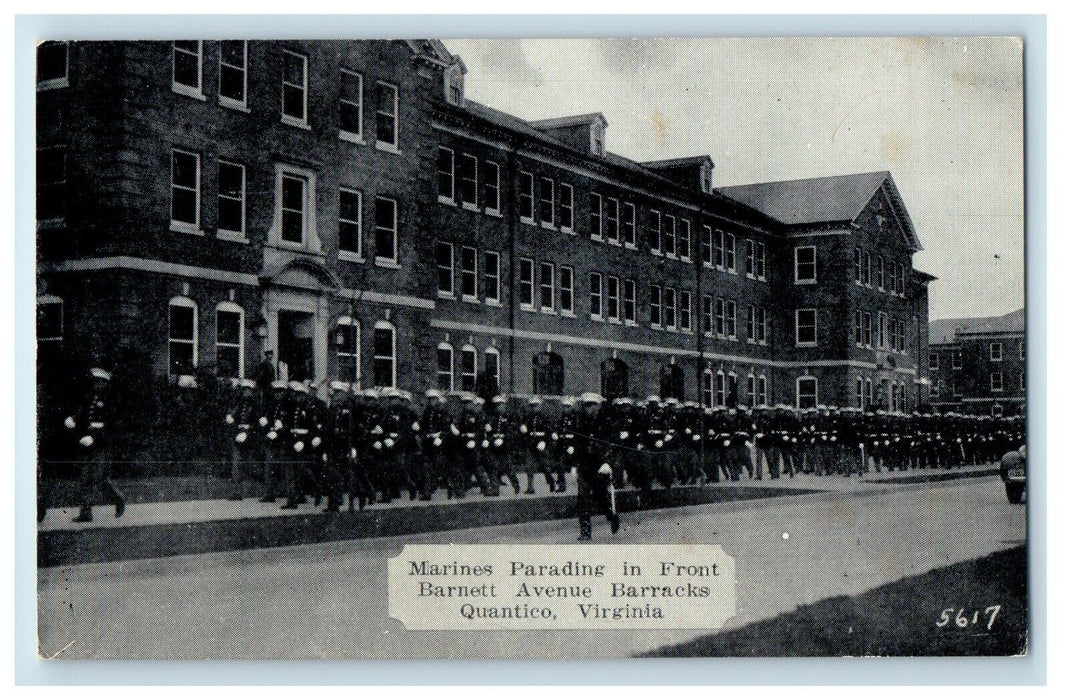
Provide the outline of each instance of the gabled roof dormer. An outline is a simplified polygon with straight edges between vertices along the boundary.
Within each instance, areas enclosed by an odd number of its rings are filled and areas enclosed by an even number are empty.
[[[589,114],[541,120],[529,122],[530,126],[550,137],[573,148],[601,157],[605,157],[605,131],[608,125],[607,121],[601,113]]]
[[[696,188],[705,193],[711,193],[713,189],[713,171],[715,166],[711,157],[707,155],[700,156],[643,162],[642,166],[687,188]]]

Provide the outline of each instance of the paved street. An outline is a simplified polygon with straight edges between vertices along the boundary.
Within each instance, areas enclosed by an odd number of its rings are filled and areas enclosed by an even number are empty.
[[[405,543],[573,543],[577,532],[575,522],[566,520],[388,538],[41,569],[39,573],[40,654],[92,658],[289,658],[546,656],[560,658],[629,656],[705,635],[701,631],[410,633],[386,615],[386,557],[397,555]],[[737,560],[738,614],[727,627],[736,628],[834,596],[859,594],[883,584],[1022,544],[1026,536],[1025,507],[1009,505],[998,478],[985,477],[875,491],[851,491],[832,495],[794,495],[725,508],[711,505],[626,514],[622,530],[612,543],[719,543]],[[595,528],[595,542],[610,542],[606,526],[600,521]],[[903,615],[938,616],[939,610],[901,610]]]

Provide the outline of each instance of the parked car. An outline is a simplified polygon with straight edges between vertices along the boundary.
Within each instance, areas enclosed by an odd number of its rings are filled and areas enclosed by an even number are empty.
[[[1000,467],[1000,475],[1004,483],[1007,497],[1011,503],[1021,503],[1026,490],[1026,452],[1024,445],[1018,450],[1011,451],[1002,456]]]

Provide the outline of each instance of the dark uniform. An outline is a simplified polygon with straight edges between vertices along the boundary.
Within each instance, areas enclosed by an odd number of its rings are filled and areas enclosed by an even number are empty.
[[[125,508],[125,499],[109,478],[111,462],[106,430],[111,417],[108,391],[109,373],[98,368],[92,368],[89,373],[87,389],[70,415],[65,418],[64,425],[70,438],[76,442],[76,459],[80,466],[78,497],[80,513],[74,518],[74,522],[88,522],[93,520],[92,507],[97,490],[102,491],[107,502],[115,505],[115,518],[121,517]]]
[[[527,477],[526,494],[535,494],[534,476],[537,472],[543,474],[550,492],[563,491],[565,487],[564,481],[557,482],[554,469],[554,458],[552,452],[552,420],[540,398],[532,397],[529,401],[529,411],[519,427],[520,439],[525,451],[525,469]]]
[[[266,399],[261,405],[261,415],[257,421],[264,438],[263,487],[264,491],[260,502],[274,502],[278,496],[280,478],[284,471],[283,462],[287,458],[284,442],[284,420],[287,416],[289,400],[287,382],[278,380],[272,383]]]
[[[484,495],[489,495],[492,491],[489,477],[484,468],[481,452],[485,433],[485,425],[479,404],[482,399],[472,394],[466,394],[463,398],[464,405],[458,425],[460,446],[458,464],[460,468],[458,482],[454,489],[453,498],[464,498],[473,481],[478,483]]]
[[[598,395],[584,394],[581,399],[583,405],[576,418],[574,446],[574,457],[576,465],[578,490],[577,508],[580,530],[579,541],[591,540],[591,517],[596,512],[605,515],[614,534],[619,530],[619,517],[615,510],[612,470],[606,458],[605,422],[599,413],[603,399]]]
[[[253,428],[259,415],[258,394],[255,381],[247,379],[236,379],[230,403],[224,419],[229,437],[231,491],[228,500],[241,500],[243,496],[243,483],[249,475],[248,470],[251,465],[260,463],[262,446],[259,433]]]
[[[326,506],[324,512],[335,512],[339,510],[345,494],[349,494],[349,509],[351,513],[354,509],[355,487],[353,483],[354,465],[356,454],[353,440],[355,425],[354,404],[351,393],[351,388],[348,383],[335,381],[331,383],[331,400],[324,426],[324,438],[321,451],[323,464],[323,487],[326,494]]]
[[[311,492],[314,497],[316,506],[320,503],[323,489],[320,482],[321,454],[318,449],[322,443],[320,418],[321,410],[305,385],[299,382],[290,382],[288,409],[283,420],[283,429],[286,440],[284,444],[286,459],[283,466],[284,478],[287,499],[281,509],[295,509],[299,503],[306,502],[306,493]]]
[[[421,501],[429,501],[439,486],[443,481],[451,495],[454,485],[449,479],[452,469],[450,457],[456,454],[456,438],[458,431],[445,405],[445,396],[441,391],[433,389],[426,392],[427,403],[419,422],[422,427],[422,469],[415,474]]]
[[[507,400],[503,395],[493,397],[489,404],[484,404],[485,414],[484,432],[481,446],[484,469],[490,481],[490,490],[488,496],[499,496],[502,479],[507,479],[517,496],[521,490],[517,473],[515,457],[518,445],[515,437],[513,421],[507,410]]]

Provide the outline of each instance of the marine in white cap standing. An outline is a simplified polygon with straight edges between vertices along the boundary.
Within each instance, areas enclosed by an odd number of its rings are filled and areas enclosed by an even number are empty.
[[[600,414],[604,398],[595,393],[585,393],[580,396],[580,408],[576,418],[574,447],[574,457],[577,475],[577,510],[580,530],[579,541],[590,541],[592,534],[591,516],[596,512],[605,515],[613,534],[619,530],[620,521],[615,506],[612,466],[609,464],[604,420]]]
[[[110,479],[111,459],[107,430],[111,415],[110,400],[110,373],[98,367],[89,370],[85,389],[80,400],[73,411],[64,419],[64,426],[70,438],[74,440],[80,471],[78,494],[79,514],[74,518],[74,522],[90,522],[93,518],[92,508],[96,491],[103,491],[106,500],[115,506],[115,518],[121,517],[125,508],[125,499]],[[38,520],[43,519],[43,512],[39,507]]]

